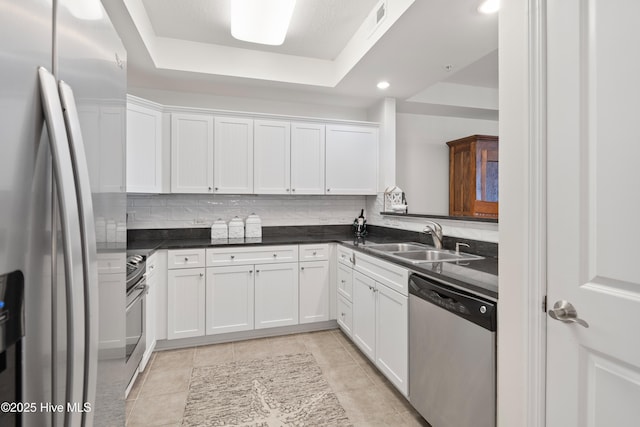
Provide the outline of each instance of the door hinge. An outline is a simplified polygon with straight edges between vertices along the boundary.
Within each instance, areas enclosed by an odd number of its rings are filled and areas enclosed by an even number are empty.
[[[542,305],[542,310],[545,314],[547,311],[547,297],[546,294],[543,298]]]

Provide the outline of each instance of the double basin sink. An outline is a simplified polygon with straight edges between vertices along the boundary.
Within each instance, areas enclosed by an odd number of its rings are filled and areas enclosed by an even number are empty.
[[[440,262],[447,262],[466,261],[483,259],[483,257],[467,253],[435,248],[431,246],[411,242],[410,243],[371,244],[366,246],[369,250],[380,253],[406,261],[414,264]]]

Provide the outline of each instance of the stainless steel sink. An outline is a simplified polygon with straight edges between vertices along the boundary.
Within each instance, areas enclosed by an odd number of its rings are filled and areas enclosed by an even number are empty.
[[[406,260],[413,263],[421,263],[432,262],[473,260],[482,259],[483,257],[465,253],[457,253],[452,251],[433,249],[435,250],[428,250],[392,253],[392,255]]]
[[[409,242],[411,243],[399,243],[379,244],[367,245],[367,249],[368,248],[375,251],[386,252],[391,252],[395,253],[400,252],[415,251],[419,251],[423,250],[428,249],[428,246],[417,243]]]
[[[427,263],[465,261],[483,259],[483,257],[462,252],[457,252],[444,249],[438,249],[431,246],[413,242],[401,243],[377,244],[367,245],[368,249],[382,253],[414,264]]]

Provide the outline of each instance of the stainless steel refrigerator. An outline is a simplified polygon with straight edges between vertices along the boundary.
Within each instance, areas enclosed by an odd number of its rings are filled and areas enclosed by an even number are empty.
[[[2,425],[21,424],[27,426],[124,426],[125,290],[125,263],[126,243],[116,241],[103,228],[96,234],[95,223],[125,224],[126,220],[125,170],[126,52],[99,0],[0,0],[0,285],[12,286],[16,279],[2,281],[2,277],[21,278],[24,286],[24,309],[7,315],[24,318],[24,337],[19,341],[17,387],[8,387],[10,379],[0,375],[0,391],[9,390],[14,396],[0,398],[23,403],[1,421]]]

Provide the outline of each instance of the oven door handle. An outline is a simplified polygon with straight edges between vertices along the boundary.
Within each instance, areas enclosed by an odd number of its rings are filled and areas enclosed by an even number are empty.
[[[126,312],[128,313],[133,306],[141,299],[142,299],[147,292],[148,292],[149,286],[145,284],[141,284],[143,285],[138,285],[131,291],[140,291],[133,301],[126,306]]]

